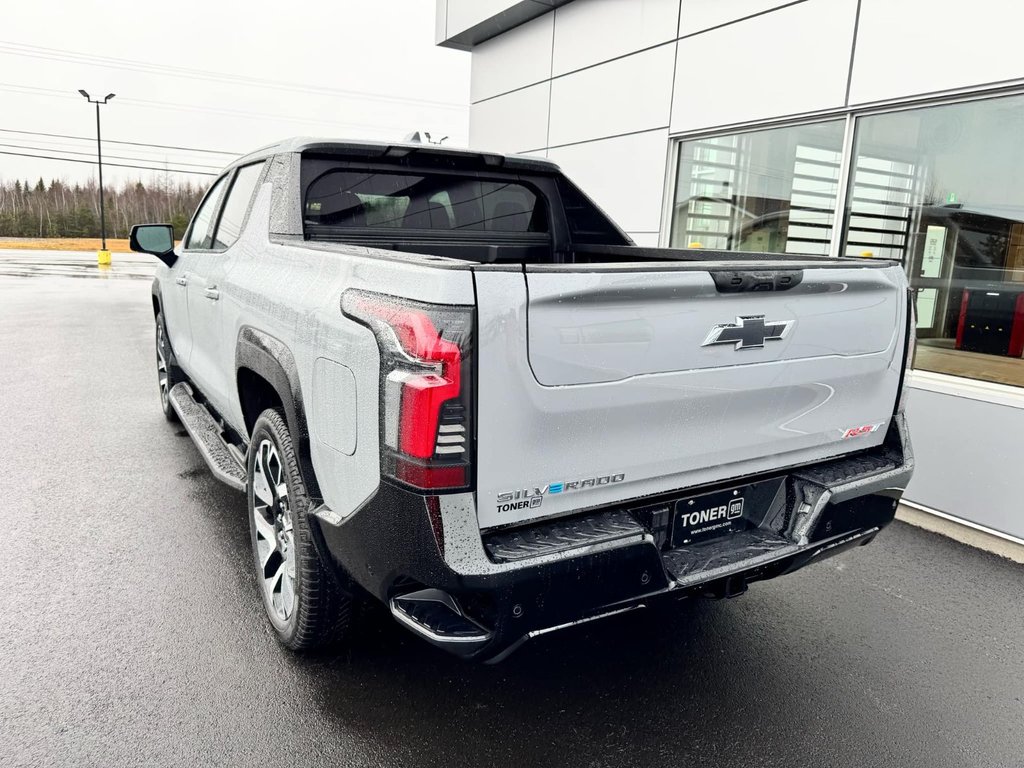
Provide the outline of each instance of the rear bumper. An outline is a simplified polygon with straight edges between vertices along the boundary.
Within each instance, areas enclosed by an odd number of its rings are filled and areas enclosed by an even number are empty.
[[[390,606],[397,619],[427,640],[467,658],[492,661],[503,658],[526,639],[565,627],[647,605],[656,600],[695,596],[728,597],[744,592],[748,583],[787,574],[813,562],[871,541],[891,521],[914,466],[903,417],[898,415],[882,448],[785,473],[786,508],[775,523],[686,548],[669,549],[648,521],[634,514],[635,503],[591,512],[514,531],[480,536],[472,494],[427,498],[384,484],[370,503],[339,525],[321,523],[325,554],[369,592]]]

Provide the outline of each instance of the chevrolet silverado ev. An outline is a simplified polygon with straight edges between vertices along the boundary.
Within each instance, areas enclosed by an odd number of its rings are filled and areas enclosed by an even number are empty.
[[[137,225],[131,246],[160,258],[152,293],[160,399],[167,419],[181,421],[216,477],[247,495],[256,578],[270,623],[285,647],[305,651],[358,630],[358,601],[379,599],[397,621],[425,640],[466,658],[497,661],[530,637],[667,599],[738,596],[756,581],[776,577],[873,539],[891,520],[914,465],[904,415],[904,372],[913,337],[907,282],[901,264],[887,260],[639,247],[550,161],[431,146],[294,139],[251,153],[216,178],[177,247],[169,225]]]

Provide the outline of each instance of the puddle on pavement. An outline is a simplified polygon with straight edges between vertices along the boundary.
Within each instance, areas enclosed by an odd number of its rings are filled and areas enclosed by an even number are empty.
[[[156,266],[146,262],[127,259],[111,265],[101,265],[83,258],[75,258],[47,257],[46,251],[35,254],[6,254],[0,251],[0,276],[21,277],[49,277],[58,276],[78,278],[107,279],[152,279]]]

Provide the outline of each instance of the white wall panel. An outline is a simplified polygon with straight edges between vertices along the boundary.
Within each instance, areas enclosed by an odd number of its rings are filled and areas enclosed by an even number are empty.
[[[633,239],[637,246],[644,247],[659,247],[659,234],[656,232],[628,232],[627,234]]]
[[[671,93],[674,44],[669,44],[552,80],[551,118],[549,146],[608,137],[613,135],[667,126]]]
[[[446,38],[448,6],[448,0],[437,0],[436,8],[435,29],[435,42],[439,44],[443,42]]]
[[[554,73],[558,75],[640,50],[674,39],[680,0],[576,0],[555,11],[555,38]]]
[[[590,196],[626,231],[655,232],[659,229],[668,142],[667,129],[591,142],[548,150],[548,157],[560,165],[567,175]]]
[[[674,132],[699,129],[770,117],[801,113],[842,106],[844,102],[857,0],[810,0],[741,22],[680,40],[671,125]]]
[[[1021,56],[1021,30],[1024,25],[1024,4],[1007,0],[973,0],[966,4],[956,0],[863,0],[862,4],[851,88],[851,103],[861,103],[1024,77],[1024,61]]]
[[[1024,539],[1024,519],[1020,506],[1020,435],[1024,428],[1024,409],[1001,405],[914,388],[909,394],[907,408],[912,441],[917,463],[913,478],[905,494],[906,499]]]
[[[548,106],[550,83],[546,82],[494,98],[471,106],[470,113],[470,147],[505,153],[535,150],[546,146]]]
[[[679,20],[679,36],[688,35],[791,3],[793,0],[682,0],[681,14]],[[811,1],[830,2],[833,0],[813,0]]]
[[[474,47],[471,57],[471,103],[550,78],[551,73],[552,37],[554,13],[548,13]]]

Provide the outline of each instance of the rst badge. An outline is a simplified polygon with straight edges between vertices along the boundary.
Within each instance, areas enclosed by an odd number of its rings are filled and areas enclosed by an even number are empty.
[[[846,429],[843,434],[842,439],[848,439],[872,433],[878,430],[882,426],[882,422],[875,424],[870,424]]]
[[[736,350],[758,348],[762,348],[766,341],[784,339],[790,330],[795,321],[766,321],[765,315],[738,316],[735,323],[720,324],[713,327],[701,346],[727,343],[734,344]]]

